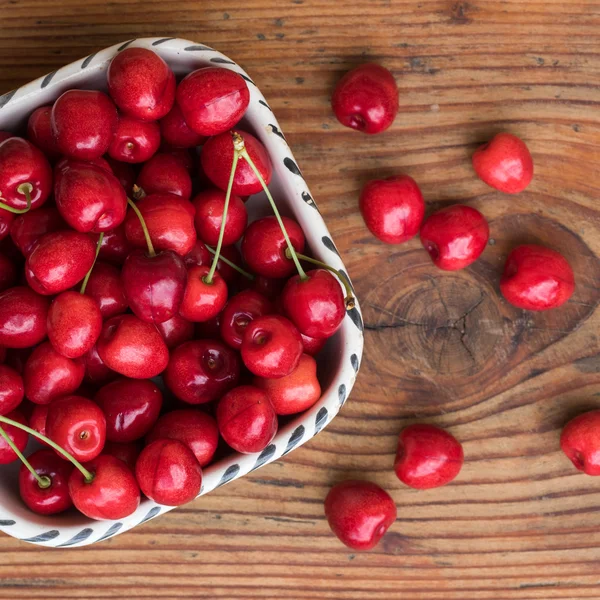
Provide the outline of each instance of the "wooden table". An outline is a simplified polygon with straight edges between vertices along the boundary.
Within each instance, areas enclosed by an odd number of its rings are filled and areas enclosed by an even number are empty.
[[[214,46],[238,61],[251,73],[277,114],[352,275],[364,309],[366,352],[358,383],[347,405],[326,431],[290,456],[187,506],[95,547],[57,552],[0,537],[0,599],[201,598],[246,600],[373,599],[507,600],[600,598],[600,481],[578,474],[558,449],[559,430],[571,416],[600,404],[599,288],[600,274],[600,2],[596,0],[328,0],[150,0],[121,2],[98,0],[0,0],[0,93],[120,40],[157,35],[186,37]],[[358,194],[365,180],[404,171],[419,181],[430,210],[455,202],[468,202],[489,217],[493,236],[482,260],[463,272],[444,274],[434,268],[417,240],[395,248],[378,243],[366,230],[357,209]],[[562,250],[575,268],[578,286],[573,298],[562,310],[533,315],[512,308],[499,298],[498,281],[506,251],[522,240],[540,241]],[[349,477],[368,477],[390,490],[398,506],[398,521],[377,549],[364,555],[347,550],[330,533],[323,515],[323,500],[331,484]],[[340,127],[331,113],[329,98],[334,83],[347,69],[370,59],[393,70],[401,91],[401,111],[391,131],[368,138]],[[417,419],[449,428],[464,444],[467,462],[457,481],[444,488],[420,493],[401,486],[391,469],[399,430]],[[469,158],[477,144],[505,129],[524,137],[533,152],[537,172],[531,188],[516,198],[496,193],[475,178]]]

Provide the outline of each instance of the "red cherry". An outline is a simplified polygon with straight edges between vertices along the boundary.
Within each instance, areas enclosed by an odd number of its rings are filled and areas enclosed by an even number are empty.
[[[0,189],[2,202],[15,209],[27,209],[27,199],[25,193],[20,191],[22,184],[29,183],[32,188],[30,192],[32,210],[38,208],[47,200],[52,190],[52,172],[49,162],[42,152],[27,140],[13,136],[0,144]]]
[[[127,309],[128,305],[121,280],[121,273],[118,268],[110,264],[97,261],[94,266],[85,290],[85,294],[94,299],[98,306],[103,319],[108,319],[114,316],[124,313]]]
[[[97,233],[113,229],[122,223],[125,218],[127,203],[125,191],[116,177],[105,169],[89,162],[65,161],[56,167],[55,190],[56,205],[65,221],[74,229],[81,232],[93,232]]]
[[[54,160],[61,156],[52,130],[51,121],[51,115],[52,105],[38,107],[30,116],[27,125],[27,136],[30,141],[45,154],[48,159]]]
[[[14,213],[4,210],[0,210],[0,241],[5,239],[9,235],[12,224],[15,216]]]
[[[560,439],[561,449],[577,469],[591,476],[600,475],[600,410],[593,410],[582,414],[569,421],[562,431]]]
[[[238,383],[240,372],[240,361],[237,353],[218,341],[212,340],[195,340],[183,344],[172,351],[168,366],[164,374],[164,380],[166,384],[176,397],[189,404],[203,404],[219,398]]]
[[[491,141],[477,149],[472,158],[473,166],[479,178],[491,187],[508,194],[516,194],[526,189],[532,180],[534,168],[532,157],[526,145],[521,139],[514,135],[506,133],[498,133]]]
[[[278,379],[254,378],[253,385],[264,391],[267,395],[277,415],[289,415],[305,411],[316,403],[321,395],[321,388],[317,376],[317,365],[315,360],[307,354],[303,354],[296,369],[286,376]]]
[[[104,236],[99,253],[99,259],[107,261],[120,266],[133,248],[127,239],[125,232],[125,225],[124,223],[110,231],[104,232]]]
[[[317,355],[321,351],[325,344],[328,338],[312,338],[301,333],[301,337],[304,349],[304,353],[313,356]]]
[[[60,96],[52,108],[51,117],[52,128],[59,151],[70,158],[85,160],[93,160],[100,157],[107,152],[112,138],[116,129],[118,118],[115,106],[109,97],[102,92],[90,90],[72,90],[67,91]]]
[[[118,374],[107,367],[99,356],[96,344],[92,349],[87,352],[82,358],[85,368],[85,373],[84,378],[86,382],[93,384],[100,385],[108,382],[116,378]]]
[[[175,97],[175,76],[167,64],[158,54],[143,48],[127,48],[115,56],[108,69],[107,76],[109,93],[121,111],[135,118],[147,121],[157,120],[165,116],[172,108]]]
[[[442,429],[431,425],[415,424],[407,427],[401,432],[394,467],[398,479],[410,487],[417,489],[429,489],[445,485],[455,479],[462,467],[464,461],[463,450],[461,445],[454,436]]]
[[[140,439],[150,431],[158,419],[162,404],[162,394],[156,385],[151,381],[119,378],[100,389],[95,397],[95,401],[103,411],[106,418],[106,437],[109,441],[125,443]]]
[[[74,469],[69,480],[69,491],[75,507],[87,517],[98,520],[113,520],[122,519],[132,514],[138,508],[140,501],[140,490],[133,473],[123,461],[113,456],[107,455],[101,455],[84,465],[95,477],[89,484],[78,469]]]
[[[344,297],[341,286],[335,277],[328,271],[324,269],[317,269],[307,272],[308,279],[303,280],[297,275],[288,280],[281,297],[281,301],[285,312],[301,333],[312,338],[324,338],[331,337],[340,327],[346,312]]]
[[[102,315],[96,301],[92,298],[73,291],[68,291],[60,294],[53,301],[49,309],[47,325],[49,339],[55,350],[67,358],[75,358],[83,356],[95,345],[102,329]]]
[[[406,175],[400,175],[381,180],[372,180],[365,185],[360,196],[359,207],[365,223],[372,234],[385,243],[398,244],[408,241],[418,233],[425,213],[425,205],[422,194],[416,182],[410,177]]]
[[[200,493],[202,481],[202,470],[192,451],[186,445],[179,441],[170,439],[155,440],[144,448],[139,457],[136,466],[136,477],[142,491],[146,496],[158,503],[169,506],[178,506],[191,501]]]
[[[75,392],[82,383],[85,369],[82,361],[70,359],[58,353],[49,342],[44,342],[35,349],[26,362],[23,375],[25,389],[25,393],[28,399],[37,404],[48,404],[56,398]]]
[[[222,310],[226,303],[227,299],[227,285],[219,273],[215,273],[211,283],[207,283],[205,280],[210,270],[209,266],[201,266],[199,267],[191,267],[188,271],[188,277],[183,299],[180,308],[180,315],[186,319],[193,322],[201,322],[209,320],[217,315]]]
[[[45,207],[16,216],[10,228],[10,234],[13,241],[25,258],[30,254],[35,244],[44,234],[67,228],[57,208],[53,206],[43,206]]]
[[[0,365],[0,415],[5,415],[16,409],[22,402],[24,395],[24,385],[23,380],[20,374],[9,366],[4,365]]]
[[[359,66],[346,73],[336,86],[332,98],[332,106],[335,116],[342,125],[369,134],[376,134],[388,129],[393,122],[397,114],[399,106],[398,89],[394,77],[390,71],[383,66],[371,63],[367,63]]]
[[[212,136],[225,132],[236,125],[244,114],[249,104],[250,96],[247,84],[240,75],[231,70],[215,67],[206,67],[192,72],[183,79],[177,88],[176,97],[177,103],[181,109],[186,122],[191,129],[201,135]]]
[[[42,405],[40,404],[36,404],[29,418],[29,426],[36,431],[42,435],[46,436],[46,424],[49,405],[47,404]],[[49,447],[45,442],[38,440],[41,444]],[[52,452],[53,456],[57,455],[53,452]]]
[[[108,150],[109,155],[116,160],[131,163],[140,163],[149,160],[157,151],[161,142],[161,138],[159,125],[155,122],[150,122],[138,120],[121,114],[115,133]]]
[[[201,145],[205,141],[206,137],[197,133],[190,128],[186,122],[180,107],[175,103],[169,113],[160,120],[160,132],[163,140],[168,144],[174,148],[190,148]]]
[[[12,425],[1,423],[2,428],[19,450],[23,453],[27,445],[29,438],[28,433]],[[0,465],[11,463],[19,459],[17,455],[7,443],[4,437],[0,437]],[[28,421],[20,412],[15,410],[3,416],[26,426]]]
[[[29,509],[38,514],[45,515],[51,515],[60,513],[70,508],[73,504],[69,493],[68,482],[74,467],[70,462],[61,459],[51,450],[40,450],[28,456],[28,461],[38,475],[50,479],[50,485],[46,488],[41,487],[36,479],[23,464],[19,472],[19,486],[20,496]]]
[[[160,153],[152,157],[148,162],[144,164],[138,176],[136,183],[147,195],[158,194],[173,194],[181,197],[186,200],[190,199],[192,191],[192,182],[189,172],[181,162],[181,160],[170,154]]]
[[[303,349],[300,334],[294,325],[287,319],[278,315],[268,315],[254,319],[247,327],[242,341],[241,352],[243,362],[252,373],[261,377],[278,378],[288,375],[298,366]]]
[[[222,398],[217,406],[216,414],[219,431],[225,442],[235,450],[242,453],[250,453],[261,452],[273,439],[277,431],[278,425],[277,416],[265,392],[253,386],[245,385],[233,389]]]
[[[184,261],[187,267],[196,266],[211,266],[214,256],[207,249],[205,243],[198,239],[191,251],[184,257]],[[217,271],[229,286],[234,286],[240,282],[240,273],[226,263],[219,259],[217,263]],[[226,246],[221,248],[221,256],[232,262],[233,264],[240,265],[242,261],[240,253],[235,246]]]
[[[369,550],[375,547],[396,519],[397,515],[397,510],[393,500],[387,492],[377,485],[367,481],[349,480],[340,483],[331,488],[325,500],[325,512],[330,528],[342,543],[355,550]]]
[[[212,188],[200,192],[192,201],[196,209],[195,224],[198,235],[207,245],[216,246],[219,239],[226,195],[223,191],[216,188]],[[238,196],[232,195],[229,203],[222,245],[228,246],[236,243],[243,236],[247,223],[247,212],[244,204]]]
[[[9,348],[26,348],[36,345],[46,337],[47,331],[46,321],[49,304],[49,300],[26,287],[14,287],[0,293],[0,345]]]
[[[198,410],[190,409],[183,409],[170,412],[160,417],[145,440],[147,444],[160,439],[173,439],[181,442],[191,449],[201,467],[207,466],[211,461],[216,451],[219,439],[218,427],[214,418]]]
[[[124,291],[129,305],[136,316],[144,321],[152,323],[160,323],[168,320],[177,314],[182,302],[187,279],[187,272],[182,258],[173,251],[166,251],[150,256],[142,249],[132,251],[124,263],[121,276]]]
[[[241,248],[244,260],[252,271],[269,278],[280,278],[287,277],[293,273],[295,269],[293,261],[287,258],[285,252],[287,248],[287,243],[275,217],[269,216],[258,220],[250,224],[245,233]],[[294,221],[286,217],[281,217],[293,247],[298,252],[303,253],[305,240],[301,227]]]
[[[49,438],[78,460],[84,462],[92,460],[98,456],[102,451],[106,437],[106,421],[103,412],[92,400],[79,396],[72,395],[59,398],[53,401],[49,407],[46,423],[46,431]]]
[[[160,323],[156,323],[156,327],[163,338],[168,348],[172,349],[189,340],[193,339],[195,328],[193,323],[176,314],[170,319]]]
[[[507,301],[519,308],[535,311],[547,310],[561,306],[572,296],[575,288],[574,274],[567,260],[557,251],[538,245],[530,244],[519,246],[512,250],[505,263],[504,272],[500,281],[500,290]]]
[[[15,284],[17,279],[17,266],[5,255],[0,252],[0,292],[7,290]]]
[[[138,442],[122,443],[107,441],[105,444],[103,451],[103,455],[108,455],[113,456],[123,461],[129,468],[132,472],[135,472],[135,466],[141,450],[141,446]]]
[[[213,256],[208,250],[203,241],[197,240],[191,250],[185,255],[184,260],[186,267],[199,266],[210,266],[212,262]]]
[[[230,299],[223,311],[220,323],[220,331],[222,339],[234,349],[240,349],[241,347],[244,334],[248,326],[255,318],[269,314],[273,312],[273,307],[271,302],[260,294],[252,290],[244,290]]]
[[[64,156],[56,163],[55,168],[56,173],[74,164],[75,163],[79,163],[85,165],[91,165],[97,167],[110,174],[113,174],[112,168],[106,159],[102,157],[98,157],[93,159],[86,159],[88,160],[69,158],[71,157]]]
[[[249,133],[240,131],[234,131],[224,133],[208,139],[204,145],[201,157],[201,165],[204,172],[213,184],[223,190],[227,189],[233,162],[234,149],[232,138],[232,133],[237,133],[242,136],[245,143],[245,148],[267,186],[272,177],[272,165],[268,154],[261,142]],[[238,161],[231,193],[241,196],[247,196],[261,192],[264,188],[246,160],[242,158]]]
[[[195,210],[192,204],[179,196],[171,194],[154,194],[144,198],[136,204],[143,217],[156,250],[172,250],[184,257],[191,250],[197,239],[194,224],[194,216]],[[128,241],[135,247],[146,248],[147,245],[139,219],[134,211],[130,211],[125,221],[125,230]]]
[[[97,346],[98,354],[107,367],[127,377],[138,379],[149,379],[158,375],[166,368],[169,358],[169,352],[160,334],[152,324],[144,322],[133,315],[126,314],[114,317],[105,322]]]
[[[131,164],[117,160],[107,155],[106,160],[110,167],[112,172],[124,189],[127,195],[130,196],[133,192],[133,188],[136,178],[136,173]]]

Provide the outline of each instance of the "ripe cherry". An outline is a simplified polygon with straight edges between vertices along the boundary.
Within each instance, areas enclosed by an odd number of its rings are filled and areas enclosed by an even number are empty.
[[[240,349],[241,347],[244,334],[248,326],[255,318],[272,313],[274,309],[271,302],[263,296],[253,290],[243,290],[235,296],[231,298],[223,310],[220,322],[220,333],[223,340],[234,349]]]
[[[9,348],[28,348],[36,345],[46,337],[47,331],[47,316],[49,304],[49,300],[27,287],[12,287],[0,293],[0,345]]]
[[[40,107],[33,111],[29,118],[27,126],[27,136],[30,142],[32,143],[44,153],[49,160],[55,160],[59,158],[60,154],[52,129],[51,118],[52,105]]]
[[[99,356],[96,345],[91,349],[81,359],[85,367],[85,371],[84,380],[88,383],[96,385],[101,385],[110,381],[116,378],[118,374],[107,367]]]
[[[127,256],[133,248],[127,239],[125,232],[125,225],[124,223],[110,231],[104,232],[104,236],[101,245],[99,255],[99,259],[118,265],[122,265]]]
[[[170,154],[164,153],[158,153],[144,164],[138,176],[136,183],[147,195],[160,194],[173,194],[189,200],[192,192],[192,181],[188,171],[178,158]]]
[[[44,207],[16,216],[10,227],[10,234],[13,241],[25,258],[29,255],[35,244],[44,234],[66,228],[64,221],[56,207],[52,206],[44,206]]]
[[[161,139],[159,125],[155,122],[150,122],[138,120],[121,114],[119,118],[116,130],[108,149],[109,154],[113,159],[129,163],[141,163],[150,159],[157,151],[160,145]]]
[[[178,314],[176,314],[170,319],[160,323],[156,323],[156,327],[163,338],[167,346],[170,350],[184,343],[185,342],[193,339],[195,330],[194,323],[188,321]]]
[[[226,196],[225,192],[216,188],[209,188],[196,195],[192,201],[196,209],[195,220],[196,230],[200,239],[206,244],[217,246],[221,227]],[[229,246],[240,240],[246,228],[248,215],[244,203],[239,196],[231,195],[229,202],[222,245]]]
[[[21,429],[9,424],[0,423],[2,428],[21,453],[23,453],[27,445],[29,438],[29,434]],[[2,436],[0,436],[0,465],[11,463],[19,459],[17,455]],[[19,423],[23,425],[27,425],[27,420],[19,411],[15,410],[3,416]]]
[[[600,410],[593,410],[582,414],[569,421],[562,431],[560,439],[561,449],[578,470],[592,476],[600,475]]]
[[[0,209],[0,241],[4,240],[8,236],[10,232],[11,226],[14,220],[15,214],[6,210]]]
[[[5,415],[16,409],[22,402],[24,395],[24,385],[23,380],[20,374],[12,368],[6,365],[0,365],[0,415]]]
[[[227,285],[221,275],[217,272],[213,275],[212,282],[208,282],[210,267],[206,266],[194,266],[188,269],[188,277],[183,299],[179,310],[182,317],[193,322],[203,322],[211,319],[221,312],[227,301]]]
[[[36,404],[29,418],[29,426],[42,435],[46,436],[46,424],[49,405],[47,404]],[[39,440],[40,443],[49,447],[43,440]],[[54,452],[51,453],[56,456]]]
[[[107,155],[106,160],[110,167],[112,172],[124,189],[127,195],[130,196],[133,194],[133,185],[135,184],[136,176],[136,172],[131,164],[117,160]]]
[[[185,120],[181,109],[176,102],[169,113],[160,120],[160,130],[161,136],[165,143],[174,148],[190,148],[201,145],[205,141],[206,137],[197,133],[191,129]]]
[[[96,261],[86,286],[85,294],[94,299],[98,306],[103,319],[106,320],[112,317],[126,312],[128,305],[121,280],[121,273],[118,268],[108,263]]]
[[[142,448],[139,442],[122,443],[106,441],[102,454],[113,456],[123,461],[129,468],[132,472],[135,472],[135,466]]]

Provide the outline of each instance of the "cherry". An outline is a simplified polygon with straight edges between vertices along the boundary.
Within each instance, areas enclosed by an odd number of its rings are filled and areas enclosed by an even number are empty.
[[[157,420],[162,406],[162,394],[156,385],[151,381],[120,378],[100,388],[95,397],[95,401],[103,411],[106,418],[106,438],[110,441],[124,443],[135,441],[143,437],[150,431]]]
[[[108,455],[113,456],[123,461],[129,468],[133,472],[135,472],[135,466],[141,450],[140,444],[136,442],[122,443],[107,441],[105,444],[103,451],[103,455]]]
[[[569,421],[561,433],[560,442],[561,449],[578,470],[592,476],[600,475],[600,410],[593,410],[582,414]]]
[[[254,378],[253,385],[264,391],[267,395],[277,415],[289,415],[305,411],[316,403],[321,396],[321,388],[317,376],[317,365],[315,360],[307,354],[303,354],[296,369],[286,376],[278,379]]]
[[[425,213],[425,205],[422,194],[416,182],[410,177],[406,175],[398,175],[382,180],[373,180],[367,183],[360,194],[359,207],[365,223],[372,234],[382,241],[389,244],[399,244],[408,241],[418,233]]]
[[[131,245],[127,239],[125,232],[125,225],[124,223],[110,231],[104,232],[104,236],[100,246],[99,258],[117,265],[121,265],[132,249]]]
[[[401,432],[394,467],[398,479],[410,487],[417,489],[429,489],[445,485],[455,479],[462,467],[464,461],[463,450],[461,445],[454,436],[442,429],[431,425],[421,424],[415,424],[407,427]]]
[[[30,254],[35,244],[44,234],[60,230],[65,228],[65,224],[57,208],[53,206],[43,206],[45,207],[16,216],[10,228],[10,234],[14,243],[25,257]]]
[[[532,157],[526,145],[521,139],[514,135],[506,133],[499,133],[489,142],[477,149],[472,158],[473,166],[479,178],[491,187],[507,194],[516,194],[526,189],[532,180],[534,168]]]
[[[203,404],[219,398],[237,384],[240,374],[240,361],[237,353],[220,342],[213,340],[197,340],[184,343],[173,350],[166,370],[164,374],[164,380],[167,386],[177,398],[189,404]]]
[[[135,118],[146,121],[153,121],[164,117],[171,109],[174,103],[176,82],[174,74],[163,59],[158,54],[143,48],[127,48],[115,56],[108,69],[107,76],[109,93],[121,111]]]
[[[121,273],[118,268],[108,263],[100,262],[96,262],[90,276],[84,293],[94,299],[98,306],[103,319],[108,319],[114,316],[124,313],[127,309],[128,305],[121,280]]]
[[[213,256],[207,249],[203,241],[197,240],[191,250],[185,255],[184,260],[186,267],[199,266],[211,266]]]
[[[48,404],[58,397],[75,392],[82,383],[85,371],[83,361],[70,359],[58,353],[49,342],[44,342],[35,349],[26,362],[23,375],[25,389],[25,393],[28,399],[37,404]]]
[[[192,204],[179,196],[171,194],[154,194],[144,198],[136,204],[143,217],[156,250],[172,250],[184,257],[193,247],[197,239],[194,224],[194,216],[195,210]],[[147,244],[139,218],[134,212],[130,211],[125,221],[125,230],[128,241],[134,246],[146,248]]]
[[[110,455],[101,455],[86,464],[86,468],[93,474],[93,480],[89,483],[78,469],[73,470],[69,480],[69,491],[75,507],[87,517],[98,520],[113,520],[122,519],[132,514],[138,508],[140,501],[140,490],[132,471],[122,460]]]
[[[312,356],[316,355],[321,351],[325,344],[328,338],[313,338],[305,335],[301,333],[301,337],[305,354]]]
[[[254,375],[270,378],[279,378],[288,375],[298,366],[303,350],[300,334],[294,325],[287,319],[278,315],[269,315],[256,318],[247,326],[243,339],[241,349],[242,360],[246,366]]]
[[[14,286],[17,279],[17,266],[5,255],[0,252],[0,292],[4,291]]]
[[[5,239],[9,235],[10,231],[15,215],[15,214],[6,210],[0,209],[0,241]]]
[[[189,127],[184,118],[182,110],[176,102],[169,113],[160,120],[160,130],[161,136],[164,142],[174,148],[190,148],[201,145],[205,141],[206,137],[195,132]]]
[[[375,483],[357,480],[347,480],[332,487],[325,500],[325,514],[330,527],[333,532],[343,544],[354,550],[369,550],[375,547],[396,519],[397,515],[397,510],[393,500],[389,494]]]
[[[177,314],[182,302],[186,285],[187,273],[183,259],[173,251],[168,250],[154,255],[149,255],[143,250],[139,249],[130,253],[123,266],[121,277],[126,299],[134,314],[144,321],[152,323],[161,323],[170,319]]]
[[[327,338],[332,336],[340,327],[346,312],[344,297],[341,286],[333,275],[324,269],[318,269],[307,272],[307,279],[302,280],[298,274],[288,280],[281,297],[282,304],[285,312],[301,333],[312,338]]]
[[[213,136],[225,132],[236,125],[244,114],[249,104],[250,96],[247,84],[240,75],[231,70],[215,67],[206,67],[192,72],[183,79],[177,88],[176,97],[177,103],[182,111],[185,121],[192,130],[199,134],[206,136]]]
[[[0,345],[9,348],[27,348],[36,345],[46,337],[47,331],[46,321],[49,303],[48,299],[28,288],[19,286],[0,292]]]
[[[161,439],[173,439],[181,442],[190,448],[201,467],[207,466],[211,461],[216,451],[219,439],[219,432],[215,419],[199,410],[189,409],[171,411],[160,417],[146,438],[146,444]]]
[[[117,160],[107,155],[106,160],[110,167],[113,174],[116,177],[128,196],[133,193],[133,188],[136,178],[136,173],[131,164]]]
[[[40,404],[36,404],[29,418],[29,425],[32,429],[36,431],[42,435],[46,436],[46,424],[49,405],[47,404],[42,405]],[[42,445],[47,445],[43,440],[39,440]],[[57,455],[53,452],[53,456]]]
[[[42,477],[48,487],[41,487],[38,481],[23,463],[20,467],[19,477],[19,491],[22,499],[29,509],[38,514],[45,515],[51,515],[60,513],[70,508],[73,504],[69,493],[68,482],[73,469],[73,465],[57,456],[54,451],[42,449],[30,455],[27,460],[38,476]]]
[[[138,120],[127,116],[121,115],[113,138],[108,149],[108,153],[113,159],[129,163],[140,163],[149,160],[157,151],[161,143],[160,126],[155,122],[150,122]]]
[[[235,450],[242,453],[250,453],[261,452],[273,439],[277,431],[278,425],[277,416],[265,392],[253,386],[245,385],[233,389],[222,398],[217,406],[216,414],[219,431],[225,442]]]
[[[100,168],[104,171],[110,174],[113,174],[112,168],[106,159],[102,157],[98,157],[93,159],[86,159],[88,160],[69,158],[71,157],[64,156],[56,163],[55,168],[55,174],[75,163],[81,163],[85,165],[92,165]]]
[[[204,172],[211,182],[222,190],[227,190],[234,158],[234,148],[232,140],[232,134],[237,134],[242,137],[248,154],[254,163],[266,185],[270,182],[272,174],[272,165],[268,154],[261,142],[247,132],[234,131],[223,133],[214,137],[209,138],[204,145],[201,157],[201,165]],[[248,196],[263,191],[263,185],[246,160],[240,160],[237,165],[232,188],[232,193],[239,196]]]
[[[76,90],[72,89],[65,92],[59,97],[52,108],[51,117],[52,128],[59,151],[70,158],[85,160],[93,160],[100,157],[107,152],[116,128],[118,119],[116,109],[110,98],[102,92],[90,90]]]
[[[54,189],[57,207],[65,221],[74,229],[81,232],[93,232],[98,233],[113,229],[122,223],[125,218],[127,203],[126,194],[118,179],[114,175],[103,168],[91,163],[72,161],[66,161],[57,166]]]
[[[295,270],[294,263],[286,255],[287,243],[275,216],[270,216],[258,220],[250,224],[246,230],[241,248],[244,260],[252,271],[267,278],[282,278],[290,276]],[[292,244],[296,251],[301,253],[304,249],[305,239],[301,227],[294,221],[286,217],[282,217],[283,223]]]
[[[535,311],[547,310],[561,306],[573,295],[575,284],[573,272],[567,260],[557,251],[538,245],[530,244],[516,247],[508,256],[500,283],[500,290],[507,301],[519,308]]]
[[[188,171],[178,158],[170,154],[159,153],[154,155],[143,167],[137,179],[136,184],[148,194],[174,194],[183,198],[188,201],[192,194],[192,179]]]
[[[85,373],[84,378],[86,382],[99,385],[106,383],[116,378],[118,374],[107,367],[99,356],[96,345],[86,353],[82,358],[85,368]]]
[[[201,322],[209,320],[216,316],[222,310],[226,303],[227,299],[227,285],[219,273],[215,273],[211,283],[207,283],[210,267],[206,266],[195,266],[188,269],[188,277],[183,299],[180,308],[180,315],[186,319],[193,322]]]
[[[0,365],[0,415],[5,415],[16,409],[22,402],[24,395],[24,385],[23,380],[20,374],[9,366],[4,365]]]
[[[262,295],[252,290],[243,290],[235,296],[230,299],[223,311],[220,321],[220,331],[222,339],[233,348],[240,350],[244,334],[248,326],[255,318],[269,314],[274,312],[272,303]]]
[[[11,137],[0,144],[0,202],[13,209],[24,211],[30,207],[35,210],[45,203],[52,191],[52,172],[49,162],[42,152],[27,140],[17,137]],[[27,201],[29,196],[31,202]]]
[[[198,235],[206,244],[216,246],[219,238],[226,196],[225,192],[216,188],[210,188],[199,193],[192,201],[196,209],[195,224]],[[236,243],[243,236],[247,223],[247,213],[244,203],[239,196],[231,195],[229,203],[222,245],[228,246]]]
[[[168,348],[172,349],[194,338],[195,327],[193,323],[176,314],[170,319],[156,324],[157,329],[163,338]]]
[[[21,453],[25,451],[29,438],[28,433],[19,428],[9,424],[1,423],[2,429]],[[7,442],[3,436],[0,436],[0,465],[11,463],[18,459],[18,456]],[[15,410],[4,416],[23,425],[28,424],[25,418],[20,412]]]
[[[389,128],[393,122],[397,114],[399,106],[398,89],[394,77],[390,71],[383,66],[372,63],[368,63],[359,66],[346,73],[336,85],[331,101],[334,114],[340,123],[345,126],[369,134],[377,134]]]
[[[27,136],[30,141],[45,154],[48,159],[53,160],[59,158],[60,154],[52,129],[51,120],[51,115],[52,105],[40,107],[33,111],[29,118],[27,126]]]
[[[126,314],[114,317],[105,322],[97,346],[98,354],[107,367],[127,377],[138,379],[149,379],[158,375],[165,369],[169,360],[169,352],[161,336],[154,326],[141,320],[133,315]]]

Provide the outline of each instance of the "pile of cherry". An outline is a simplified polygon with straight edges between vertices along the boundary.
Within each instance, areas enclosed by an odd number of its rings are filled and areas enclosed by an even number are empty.
[[[26,138],[0,133],[0,363],[0,465],[21,459],[19,490],[25,505],[43,515],[57,514],[73,506],[92,519],[122,519],[137,509],[142,493],[160,504],[174,506],[189,502],[200,493],[203,468],[228,447],[242,453],[259,453],[273,440],[281,418],[307,410],[321,395],[314,357],[339,327],[354,299],[348,281],[334,269],[304,254],[304,232],[294,220],[280,216],[268,187],[273,169],[265,147],[249,133],[234,129],[247,109],[250,94],[244,79],[230,70],[210,67],[192,72],[179,82],[163,59],[149,50],[129,47],[114,58],[107,71],[108,94],[92,90],[68,90],[51,106],[39,107],[29,118]],[[245,200],[264,191],[275,215],[249,223]],[[23,456],[30,434],[48,447]]]

